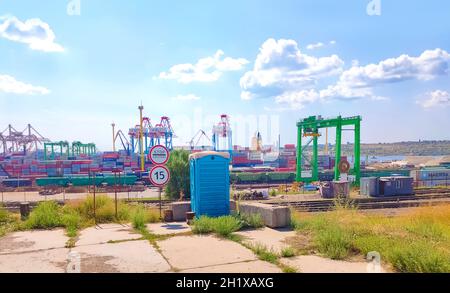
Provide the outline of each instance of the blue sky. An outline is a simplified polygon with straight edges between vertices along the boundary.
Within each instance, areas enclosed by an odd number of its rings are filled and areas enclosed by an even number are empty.
[[[0,128],[4,129],[10,123],[20,129],[31,123],[44,135],[54,140],[95,142],[103,151],[111,148],[111,121],[124,131],[138,122],[138,106],[142,100],[147,115],[155,122],[162,116],[170,116],[177,136],[177,144],[185,144],[200,127],[210,132],[212,123],[223,113],[230,114],[237,144],[248,144],[252,133],[259,128],[267,144],[275,142],[280,132],[282,144],[296,142],[296,120],[312,115],[333,116],[340,115],[363,116],[362,142],[386,142],[425,139],[450,139],[450,85],[449,81],[450,41],[449,3],[442,1],[381,1],[381,16],[369,16],[366,10],[369,0],[335,1],[268,1],[132,1],[80,0],[80,14],[71,16],[66,12],[70,0],[44,1],[2,0],[0,4]],[[346,134],[344,141],[351,141],[351,134]]]

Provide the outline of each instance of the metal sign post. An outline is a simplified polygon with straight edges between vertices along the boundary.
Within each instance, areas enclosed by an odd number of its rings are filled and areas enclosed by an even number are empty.
[[[169,182],[170,178],[170,170],[164,165],[168,162],[170,155],[169,150],[165,146],[159,145],[155,145],[157,146],[152,147],[148,154],[148,158],[155,166],[150,170],[149,174],[149,178],[152,185],[158,187],[159,205],[160,219],[162,219],[162,188]]]
[[[94,172],[93,177],[94,182],[93,185],[93,203],[94,217],[94,221],[95,225],[97,224],[96,217],[96,175]]]
[[[159,209],[160,219],[162,219],[162,187],[159,187]]]
[[[115,215],[117,221],[118,212],[117,205],[117,174],[118,173],[114,172],[114,185],[115,201]]]

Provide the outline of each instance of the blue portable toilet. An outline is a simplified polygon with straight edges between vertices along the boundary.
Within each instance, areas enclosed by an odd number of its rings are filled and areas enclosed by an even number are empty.
[[[218,152],[209,151],[196,153],[189,155],[190,171],[190,182],[191,204],[191,208],[197,217],[204,215],[213,217],[229,215],[230,211],[230,183],[229,174],[230,154],[227,152]]]

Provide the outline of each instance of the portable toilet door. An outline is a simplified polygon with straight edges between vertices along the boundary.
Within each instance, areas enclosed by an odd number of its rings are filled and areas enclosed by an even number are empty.
[[[204,215],[214,217],[226,215],[230,214],[230,196],[229,169],[230,155],[226,152],[198,152],[189,156],[190,163],[191,208],[197,217]]]

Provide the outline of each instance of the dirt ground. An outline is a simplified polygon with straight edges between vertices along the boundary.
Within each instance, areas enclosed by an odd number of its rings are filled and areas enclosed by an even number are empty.
[[[416,167],[425,167],[438,166],[442,162],[450,162],[450,156],[406,156],[403,160],[399,161],[390,162],[382,163],[375,163],[370,165],[370,167],[379,168],[383,169],[384,168],[395,168],[402,167],[406,165],[413,165]]]

